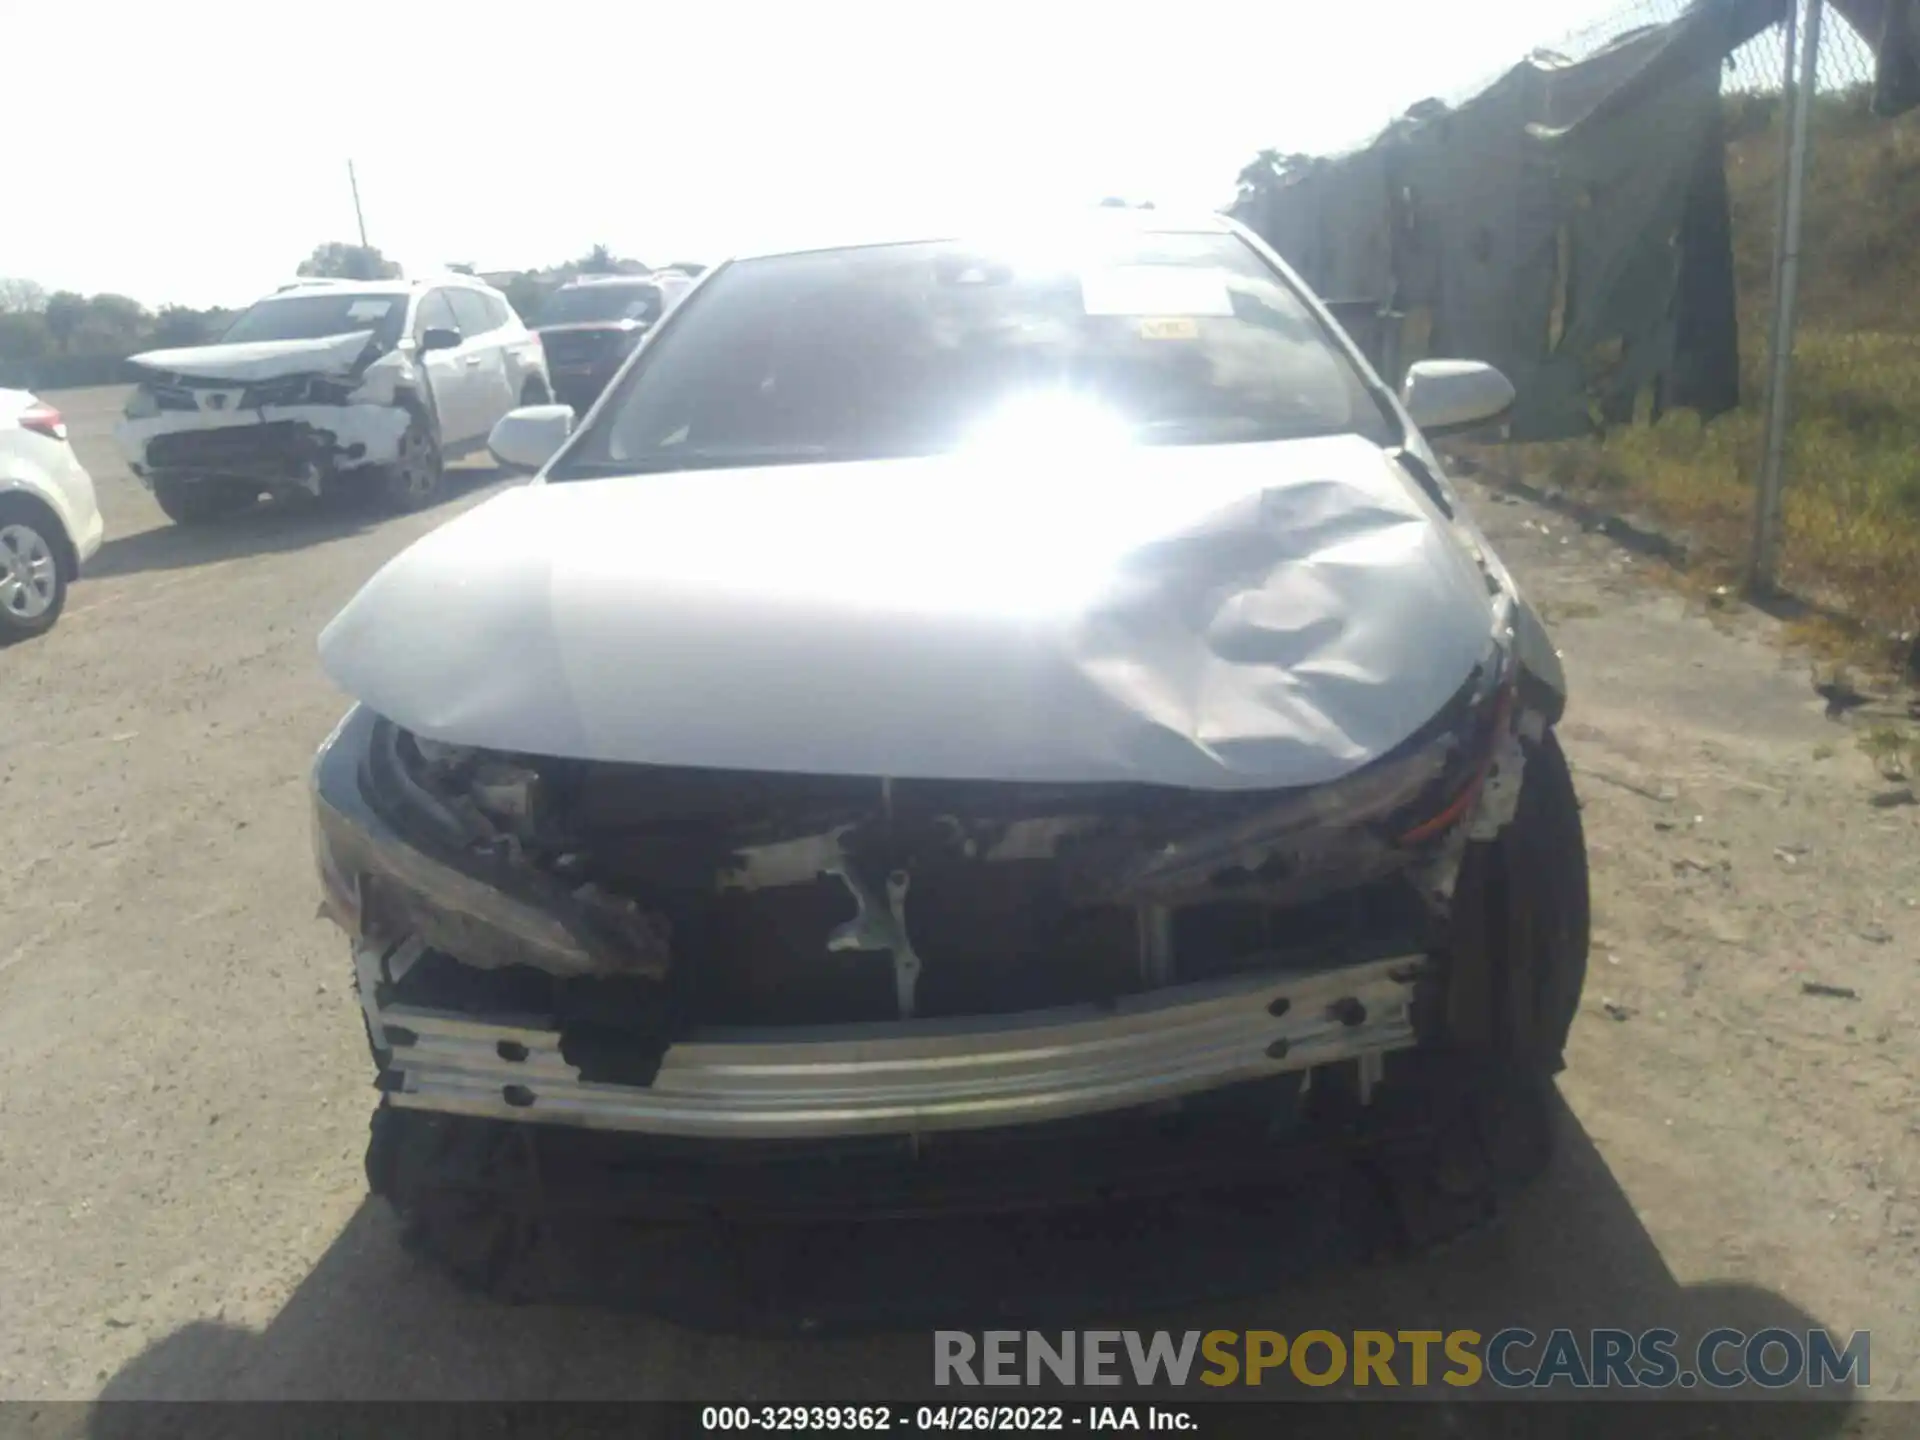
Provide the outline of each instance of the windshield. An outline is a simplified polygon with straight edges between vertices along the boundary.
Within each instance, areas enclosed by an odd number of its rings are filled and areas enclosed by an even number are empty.
[[[372,294],[330,291],[325,293],[280,296],[261,300],[239,315],[222,335],[222,343],[316,339],[372,330],[381,345],[389,348],[400,340],[408,298],[403,294]]]
[[[551,295],[540,309],[535,323],[536,327],[583,323],[607,323],[628,320],[650,323],[658,318],[662,308],[660,290],[652,284],[619,285],[615,284],[595,284],[562,288]]]
[[[731,264],[683,304],[551,478],[639,470],[923,455],[958,449],[1006,417],[1021,416],[1028,429],[1091,420],[1138,443],[1226,443],[1356,432],[1385,445],[1398,439],[1391,415],[1296,292],[1239,237],[1216,233],[1130,232],[1034,255],[940,241],[779,256]]]

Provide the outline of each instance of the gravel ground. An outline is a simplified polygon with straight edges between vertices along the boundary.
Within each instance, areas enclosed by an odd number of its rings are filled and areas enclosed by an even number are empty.
[[[108,433],[119,391],[57,395],[100,490],[111,537],[50,638],[0,653],[0,915],[0,1276],[0,1394],[9,1397],[547,1397],[846,1398],[915,1394],[931,1368],[924,1334],[827,1341],[732,1340],[595,1310],[502,1307],[462,1296],[402,1255],[388,1214],[366,1200],[360,1166],[371,1093],[342,939],[315,915],[304,782],[311,753],[344,707],[315,664],[316,632],[379,563],[503,482],[484,469],[462,469],[452,498],[427,515],[372,522],[286,506],[198,534],[170,528],[118,461]],[[1482,521],[1557,628],[1575,693],[1563,731],[1583,796],[1595,881],[1596,935],[1588,994],[1570,1051],[1561,1159],[1504,1226],[1423,1262],[1315,1277],[1267,1299],[1108,1319],[1119,1325],[1300,1329],[1594,1325],[1872,1330],[1872,1396],[1911,1399],[1920,1388],[1920,1062],[1920,805],[1878,776],[1853,742],[1862,716],[1827,719],[1802,663],[1782,657],[1762,616],[1704,611],[1642,574],[1650,565],[1547,512],[1475,492]],[[1879,1433],[1873,1406],[1803,1415],[1794,1434]]]

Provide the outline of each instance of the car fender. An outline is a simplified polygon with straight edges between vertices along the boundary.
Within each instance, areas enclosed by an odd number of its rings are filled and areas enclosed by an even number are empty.
[[[0,499],[18,497],[34,502],[51,517],[57,533],[47,537],[58,548],[69,577],[78,573],[80,554],[77,546],[82,527],[61,489],[38,475],[0,468]]]
[[[1521,669],[1528,708],[1540,711],[1545,725],[1555,725],[1564,713],[1567,697],[1567,685],[1562,659],[1536,609],[1526,597],[1515,592],[1514,632],[1515,657]]]

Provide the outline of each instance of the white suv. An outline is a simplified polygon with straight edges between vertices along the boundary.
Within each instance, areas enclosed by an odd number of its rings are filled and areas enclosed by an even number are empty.
[[[172,520],[185,523],[207,520],[253,505],[260,494],[359,487],[393,508],[410,511],[431,502],[439,490],[444,460],[482,450],[496,420],[518,406],[548,402],[551,392],[543,349],[498,291],[469,276],[431,279],[373,281],[305,280],[288,285],[239,314],[217,344],[137,354],[130,362],[141,376],[115,432],[128,463]]]

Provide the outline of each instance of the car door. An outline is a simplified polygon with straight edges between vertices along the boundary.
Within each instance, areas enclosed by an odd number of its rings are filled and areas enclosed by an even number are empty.
[[[528,329],[503,296],[494,293],[483,293],[501,343],[515,407],[526,402],[530,397],[549,396],[552,392],[541,338]]]
[[[489,434],[494,423],[514,407],[517,400],[506,343],[509,334],[498,323],[480,291],[454,286],[446,291],[464,336],[461,351],[469,382],[479,434]]]
[[[443,448],[455,449],[471,443],[481,431],[480,408],[464,339],[459,347],[428,352],[417,352],[433,399]],[[415,343],[430,329],[446,329],[460,334],[461,326],[444,289],[425,292],[417,309],[414,330]]]

